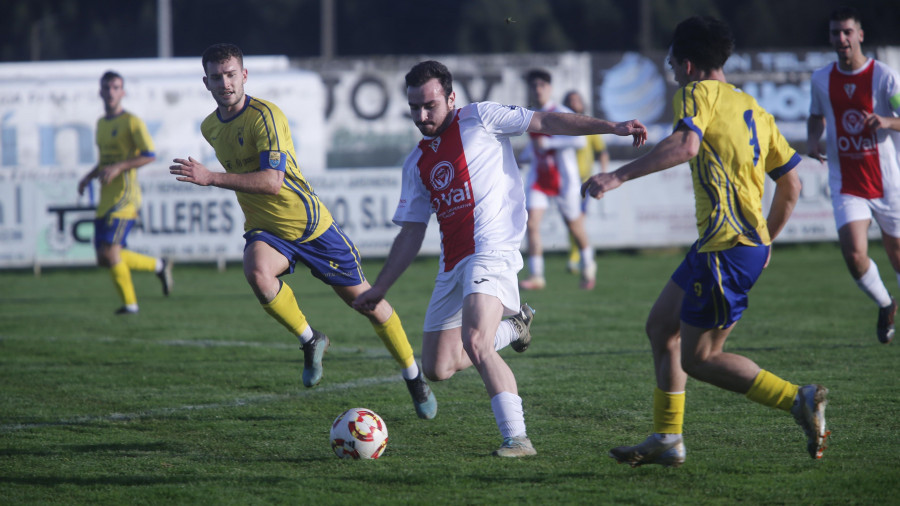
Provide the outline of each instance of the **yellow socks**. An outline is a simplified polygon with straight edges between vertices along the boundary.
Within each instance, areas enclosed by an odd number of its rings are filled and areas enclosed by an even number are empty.
[[[415,363],[414,358],[414,354],[396,311],[394,311],[387,321],[382,324],[372,323],[373,328],[393,357],[402,367],[406,368]]]
[[[262,306],[266,312],[296,336],[299,337],[308,326],[306,318],[299,308],[294,294],[291,288],[287,284],[282,282],[280,291],[271,302],[262,304]]]
[[[683,425],[685,406],[685,392],[671,393],[665,392],[657,387],[654,391],[653,402],[653,424],[655,433],[668,434],[681,434]]]
[[[790,411],[791,407],[799,389],[798,385],[792,384],[762,369],[755,379],[753,384],[746,394],[747,398],[755,402],[771,407],[786,411]]]
[[[137,300],[129,266],[123,261],[121,261],[110,268],[110,274],[114,284],[122,300],[124,305],[137,305]]]
[[[120,250],[120,257],[122,261],[130,270],[156,272],[157,258],[152,257],[124,249]]]

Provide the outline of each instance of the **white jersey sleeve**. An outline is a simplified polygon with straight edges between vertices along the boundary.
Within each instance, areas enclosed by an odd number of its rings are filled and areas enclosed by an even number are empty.
[[[400,226],[405,222],[412,222],[427,223],[433,210],[431,205],[429,192],[422,183],[417,166],[418,161],[422,153],[421,149],[417,146],[407,158],[402,168],[401,193],[399,202],[392,220],[396,224]]]

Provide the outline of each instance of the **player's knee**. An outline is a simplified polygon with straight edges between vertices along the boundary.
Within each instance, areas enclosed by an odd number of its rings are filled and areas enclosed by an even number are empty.
[[[438,364],[423,364],[422,371],[427,379],[434,382],[446,380],[453,376],[456,370],[445,367],[439,367]]]

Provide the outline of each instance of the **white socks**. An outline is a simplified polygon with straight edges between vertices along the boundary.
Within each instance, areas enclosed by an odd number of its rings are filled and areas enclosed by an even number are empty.
[[[891,298],[880,277],[877,265],[873,260],[870,259],[870,265],[868,269],[859,279],[855,280],[860,289],[877,303],[881,307],[885,307],[891,305]]]
[[[414,361],[411,366],[407,367],[402,370],[402,375],[404,379],[409,380],[417,378],[419,374],[419,369],[415,361]]]
[[[537,277],[544,277],[544,260],[543,256],[529,256],[528,259],[529,270],[532,276]]]
[[[497,425],[503,438],[526,436],[526,430],[524,418],[524,413],[522,405],[522,399],[518,396],[509,392],[502,392],[491,398],[491,404]]]
[[[301,344],[304,344],[313,338],[313,331],[311,326],[307,325],[306,329],[299,335],[297,337]]]
[[[495,335],[495,351],[499,351],[509,345],[513,341],[519,337],[517,332],[513,324],[507,320],[502,320]]]

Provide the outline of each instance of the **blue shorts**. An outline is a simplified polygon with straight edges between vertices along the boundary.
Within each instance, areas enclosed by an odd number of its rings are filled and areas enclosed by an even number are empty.
[[[748,293],[759,277],[768,257],[770,246],[752,246],[740,245],[721,251],[698,253],[696,242],[670,279],[685,291],[680,317],[682,321],[697,327],[707,329],[718,328],[723,329],[729,327],[741,318],[743,312],[748,306]]]
[[[127,248],[127,236],[134,225],[136,220],[132,219],[106,218],[96,218],[94,221],[94,243],[95,249],[99,249],[103,244],[120,245]]]
[[[305,242],[285,240],[261,229],[254,229],[243,234],[246,241],[245,248],[254,241],[261,241],[269,245],[286,257],[290,264],[289,268],[279,275],[293,273],[297,261],[306,265],[314,276],[329,285],[344,286],[355,286],[363,283],[365,279],[360,262],[360,256],[355,246],[335,223],[317,238]]]

